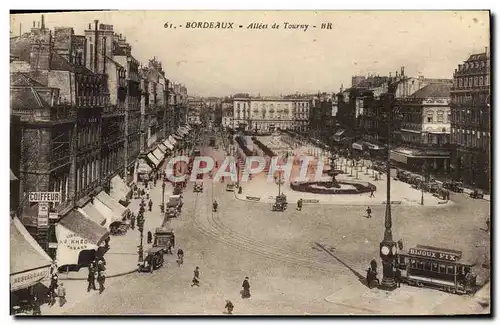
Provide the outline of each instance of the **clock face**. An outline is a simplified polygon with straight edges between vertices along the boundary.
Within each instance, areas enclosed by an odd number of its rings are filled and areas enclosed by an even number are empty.
[[[381,249],[381,253],[384,255],[388,255],[390,253],[390,249],[386,246],[383,246]]]

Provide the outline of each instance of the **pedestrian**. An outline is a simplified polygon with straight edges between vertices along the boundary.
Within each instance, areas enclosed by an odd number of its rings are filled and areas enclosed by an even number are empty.
[[[38,293],[35,293],[33,296],[33,303],[32,301],[33,309],[33,315],[36,316],[40,316],[41,314],[40,304],[41,304],[40,300],[38,296]]]
[[[105,271],[106,267],[105,269],[105,261],[103,257],[101,257],[98,262],[97,265],[97,269],[98,273],[100,271]]]
[[[147,243],[149,244],[153,243],[152,242],[153,237],[151,232],[152,231],[148,230],[147,237]]]
[[[135,223],[136,219],[135,214],[132,213],[130,222],[131,228],[132,229],[134,230],[135,228]]]
[[[199,279],[200,275],[199,268],[197,265],[194,271],[194,278],[193,276],[191,287],[195,286],[199,287],[199,283],[200,283]]]
[[[371,218],[371,215],[372,211],[370,207],[368,205],[368,208],[366,210],[367,214],[367,218]]]
[[[402,279],[401,271],[400,269],[396,269],[395,275],[395,279],[397,284],[397,287],[400,288]]]
[[[148,205],[149,207],[149,212],[153,211],[152,210],[153,202],[150,198]]]
[[[300,211],[302,210],[302,204],[303,202],[301,198],[297,201],[297,210]]]
[[[58,285],[57,291],[57,295],[59,298],[59,304],[61,308],[67,301],[66,298],[66,291],[63,285],[63,283],[62,283]]]
[[[373,198],[374,196],[374,190],[372,189],[370,193],[370,198]]]
[[[57,292],[56,294],[56,289],[50,288],[49,289],[47,293],[47,296],[49,300],[48,304],[51,308],[56,302],[56,298]]]
[[[372,259],[370,263],[370,266],[372,270],[376,272],[377,270],[377,263],[375,259]]]
[[[243,289],[241,294],[243,299],[250,298],[251,294],[250,293],[250,289],[249,278],[247,277],[246,276],[242,284]]]
[[[99,271],[98,274],[97,278],[99,285],[99,294],[101,294],[105,289],[105,285],[104,287],[106,277],[105,276],[105,272],[103,271]]]
[[[51,278],[51,282],[49,288],[49,290],[56,290],[58,286],[58,275],[56,271],[55,274],[54,272]]]
[[[87,292],[90,292],[90,290],[96,290],[95,281],[95,272],[96,272],[94,268],[89,266],[89,271],[87,280],[88,282]]]
[[[227,314],[232,314],[233,308],[234,310],[234,306],[233,304],[230,300],[226,300],[226,303],[225,308],[227,312]]]

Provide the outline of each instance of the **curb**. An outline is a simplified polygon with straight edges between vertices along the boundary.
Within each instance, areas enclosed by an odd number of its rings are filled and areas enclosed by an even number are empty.
[[[113,274],[111,275],[106,275],[106,278],[113,278],[122,276],[137,272],[137,267],[132,270],[130,270]],[[66,277],[60,276],[63,274],[59,274],[60,281],[61,280],[76,280],[74,281],[81,280],[87,280],[87,277],[74,277],[68,276],[70,277]]]

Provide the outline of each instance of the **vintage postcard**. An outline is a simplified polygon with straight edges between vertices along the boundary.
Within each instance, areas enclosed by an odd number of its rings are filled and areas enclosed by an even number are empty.
[[[490,309],[491,104],[490,11],[313,11],[144,11],[66,12],[10,15],[10,310],[12,315],[283,315],[490,315]]]

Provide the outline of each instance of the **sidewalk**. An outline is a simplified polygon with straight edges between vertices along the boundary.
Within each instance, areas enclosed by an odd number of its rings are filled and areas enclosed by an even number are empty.
[[[138,247],[140,243],[140,234],[136,226],[134,230],[129,229],[125,235],[111,237],[109,250],[105,255],[106,263],[106,287],[112,287],[114,278],[133,273],[137,271],[138,253]],[[41,306],[42,315],[59,315],[72,308],[81,301],[99,295],[98,291],[87,292],[87,285],[88,267],[83,267],[77,272],[63,273],[59,274],[59,279],[64,285],[66,289],[68,301],[63,307],[59,307],[58,301],[55,306],[49,307],[46,303]],[[158,181],[157,186],[150,190],[150,196],[153,201],[153,207],[150,213],[146,208],[145,217],[143,245],[145,253],[152,246],[147,243],[147,234],[148,230],[154,231],[155,228],[161,225],[163,218],[160,212],[161,196],[162,190],[161,186],[162,182]],[[140,199],[132,199],[128,207],[136,216],[139,209]],[[167,183],[165,190],[165,202],[173,190],[170,183]]]

